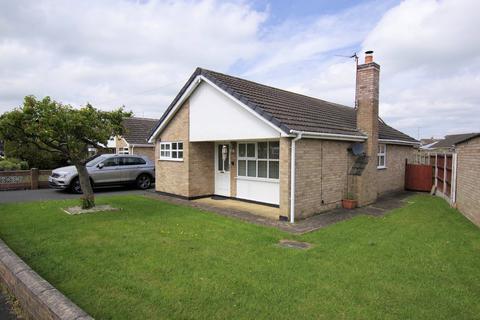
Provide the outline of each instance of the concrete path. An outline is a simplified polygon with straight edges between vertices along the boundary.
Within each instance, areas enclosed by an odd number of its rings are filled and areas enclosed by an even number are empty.
[[[217,205],[212,202],[207,202],[191,201],[187,200],[155,193],[151,188],[148,193],[150,197],[171,203],[184,205],[207,211],[214,212],[218,214],[231,217],[248,222],[264,226],[275,227],[284,231],[296,234],[301,234],[317,230],[341,221],[347,220],[359,215],[364,215],[381,216],[393,209],[403,207],[408,198],[416,193],[411,192],[402,192],[380,197],[375,204],[364,207],[351,210],[340,208],[329,211],[297,222],[293,224],[253,214],[249,212]]]
[[[82,195],[67,192],[62,190],[50,189],[40,189],[36,190],[27,190],[5,191],[0,191],[0,203],[24,202],[29,201],[60,200],[69,199],[78,199]],[[95,190],[95,195],[100,196],[122,195],[129,194],[134,194],[143,195],[148,191],[144,191],[131,187],[110,187],[101,189]]]

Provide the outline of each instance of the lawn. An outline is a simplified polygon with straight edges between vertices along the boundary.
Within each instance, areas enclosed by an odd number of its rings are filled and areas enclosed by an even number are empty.
[[[77,201],[56,201],[0,205],[0,237],[36,271],[97,319],[343,319],[480,319],[480,230],[440,199],[428,196],[413,196],[403,208],[395,210],[381,218],[361,216],[303,236],[295,236],[270,228],[253,225],[195,209],[170,204],[139,196],[99,197],[97,202],[121,207],[122,211],[68,217],[60,208],[75,205]],[[277,247],[279,239],[294,239],[313,243],[313,248],[304,251]]]

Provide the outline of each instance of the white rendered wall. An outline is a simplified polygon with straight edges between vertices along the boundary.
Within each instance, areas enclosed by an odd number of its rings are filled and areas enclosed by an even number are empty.
[[[202,82],[195,90],[190,97],[190,141],[228,141],[258,139],[268,139],[280,137],[280,133],[253,114],[246,110],[240,105],[226,96],[208,83]]]

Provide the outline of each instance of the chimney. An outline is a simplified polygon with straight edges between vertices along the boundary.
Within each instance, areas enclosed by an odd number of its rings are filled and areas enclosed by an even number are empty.
[[[356,100],[356,127],[368,137],[365,143],[365,150],[368,162],[361,176],[358,177],[357,190],[358,201],[360,205],[366,205],[375,201],[377,197],[377,155],[378,151],[379,111],[379,81],[380,67],[377,63],[373,62],[373,51],[365,51],[365,63],[357,66]]]

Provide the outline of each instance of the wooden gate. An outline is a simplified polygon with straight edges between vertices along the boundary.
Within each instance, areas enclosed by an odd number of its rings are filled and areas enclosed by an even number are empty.
[[[408,190],[417,191],[421,191],[430,192],[433,186],[434,181],[433,176],[434,169],[432,165],[424,164],[410,164],[406,163],[405,184],[405,188]]]

